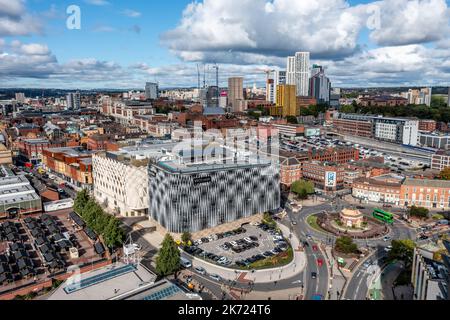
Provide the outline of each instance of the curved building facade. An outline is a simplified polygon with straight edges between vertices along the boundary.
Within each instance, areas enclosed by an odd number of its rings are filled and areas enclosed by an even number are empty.
[[[170,232],[175,233],[190,232],[192,233],[211,228],[240,219],[279,208],[280,204],[280,179],[278,166],[270,162],[223,164],[204,164],[189,166],[180,166],[173,161],[150,164],[149,169],[149,215],[162,226]]]

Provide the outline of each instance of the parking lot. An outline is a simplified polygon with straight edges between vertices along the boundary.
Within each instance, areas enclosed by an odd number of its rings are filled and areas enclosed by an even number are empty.
[[[105,249],[99,247],[99,243],[89,239],[86,230],[76,229],[73,222],[69,218],[69,210],[47,214],[38,214],[30,215],[22,219],[9,220],[0,222],[0,292],[11,290],[17,287],[24,286],[40,280],[50,278],[54,275],[65,271],[67,267],[74,265],[81,265],[101,259]]]
[[[269,258],[278,255],[287,250],[289,246],[283,237],[282,234],[264,224],[258,225],[246,225],[231,232],[210,235],[208,238],[204,238],[194,241],[194,246],[185,249],[188,253],[216,264],[226,266],[232,266],[245,267],[250,265],[255,262]]]

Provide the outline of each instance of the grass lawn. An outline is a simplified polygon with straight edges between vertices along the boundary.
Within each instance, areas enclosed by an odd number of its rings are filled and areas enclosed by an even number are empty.
[[[288,250],[276,256],[270,257],[264,260],[258,261],[249,265],[247,268],[251,270],[254,269],[258,270],[261,269],[265,269],[269,268],[280,267],[289,264],[293,259],[293,249],[290,247]]]
[[[318,231],[325,231],[318,225],[317,220],[317,216],[313,215],[312,215],[307,218],[307,223],[314,229]]]

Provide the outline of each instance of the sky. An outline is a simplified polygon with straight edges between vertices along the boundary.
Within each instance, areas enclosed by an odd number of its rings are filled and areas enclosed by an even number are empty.
[[[334,87],[421,86],[450,86],[450,59],[449,0],[240,0],[167,0],[163,1],[129,0],[0,0],[0,87],[58,88],[67,89],[143,88],[146,81],[157,81],[162,88],[175,87],[193,87],[197,85],[197,65],[209,84],[215,83],[214,64],[219,65],[221,85],[225,85],[229,76],[243,76],[247,85],[264,86],[266,70],[286,68],[286,57],[298,51],[310,51],[312,62],[323,65]],[[79,18],[67,9],[74,6],[79,7]]]

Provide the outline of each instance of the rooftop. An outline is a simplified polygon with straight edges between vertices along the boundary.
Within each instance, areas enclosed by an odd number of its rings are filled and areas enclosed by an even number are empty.
[[[131,269],[131,265],[126,265],[122,263],[111,265],[89,272],[81,274],[81,279],[78,286],[73,286],[69,279],[50,296],[48,300],[108,300],[116,297],[153,284],[156,278],[156,276],[140,264]]]
[[[418,186],[422,187],[439,188],[450,188],[450,181],[443,180],[439,180],[421,179],[406,178],[404,184],[406,186]]]
[[[137,290],[134,292],[120,296],[113,300],[144,300],[148,301],[163,300],[173,300],[177,301],[182,300],[201,300],[200,296],[193,294],[188,293],[183,290],[179,287],[173,283],[167,280],[163,280],[156,283],[141,290]]]

